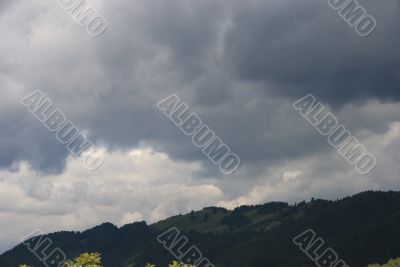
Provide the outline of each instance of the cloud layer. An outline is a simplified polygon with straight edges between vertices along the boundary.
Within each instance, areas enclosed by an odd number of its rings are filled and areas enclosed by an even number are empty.
[[[399,2],[390,0],[381,5],[371,0],[363,1],[363,5],[379,24],[372,35],[361,39],[325,1],[229,1],[137,0],[93,1],[89,2],[108,20],[109,26],[104,34],[97,38],[90,37],[56,1],[0,1],[0,94],[0,190],[3,194],[0,209],[0,223],[3,228],[0,249],[6,249],[37,227],[44,231],[82,229],[104,221],[120,224],[143,219],[155,221],[177,213],[212,205],[234,206],[275,200],[294,201],[316,197],[336,198],[368,189],[398,189],[400,184],[398,177],[400,104]],[[378,159],[377,169],[367,177],[361,176],[291,107],[294,101],[310,92],[329,107],[338,118]],[[94,173],[86,171],[81,163],[71,158],[64,146],[20,103],[20,99],[36,90],[41,90],[98,146],[106,150],[105,164]],[[242,160],[241,168],[231,176],[223,176],[179,129],[157,110],[156,104],[171,94],[176,94],[195,111]]]

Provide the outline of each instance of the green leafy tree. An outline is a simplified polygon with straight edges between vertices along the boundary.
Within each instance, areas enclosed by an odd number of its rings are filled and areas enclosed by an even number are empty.
[[[169,264],[169,267],[195,267],[195,266],[187,264],[184,264],[177,261],[173,261],[172,264]]]
[[[101,254],[99,253],[84,253],[79,256],[73,261],[69,261],[64,264],[64,267],[103,267],[101,264]]]
[[[393,259],[389,260],[389,262],[388,263],[383,265],[375,264],[368,265],[368,267],[400,267],[400,258],[396,258],[398,259]]]
[[[177,261],[173,261],[170,265],[169,263],[169,267],[195,267],[195,266],[187,264],[181,263]],[[149,263],[144,267],[155,267],[157,266]]]
[[[101,254],[99,253],[84,253],[79,256],[73,261],[69,261],[65,263],[63,267],[103,267],[101,264]],[[188,264],[184,264],[177,261],[172,261],[174,262],[168,266],[171,267],[196,267]],[[147,263],[145,267],[156,267],[156,265],[148,263]],[[23,265],[19,265],[19,267],[32,267],[25,264],[21,264]]]

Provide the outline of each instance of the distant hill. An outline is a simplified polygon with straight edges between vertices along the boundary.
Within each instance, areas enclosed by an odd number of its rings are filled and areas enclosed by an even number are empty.
[[[55,246],[59,247],[67,254],[68,258],[73,258],[83,252],[100,252],[103,257],[103,264],[108,267],[143,267],[148,261],[160,266],[165,266],[174,259],[167,250],[157,242],[156,237],[165,230],[171,227],[176,227],[189,238],[191,244],[195,244],[215,266],[234,267],[294,267],[317,266],[292,243],[292,238],[311,228],[352,267],[363,266],[373,262],[383,263],[400,256],[400,192],[373,192],[369,191],[336,201],[314,200],[290,206],[286,203],[276,202],[253,206],[241,206],[232,211],[221,208],[211,207],[184,215],[178,215],[151,225],[141,222],[132,223],[119,228],[108,222],[83,232],[59,232],[47,235],[53,241]],[[0,267],[15,267],[22,262],[37,267],[43,266],[23,244],[18,246],[0,256]]]

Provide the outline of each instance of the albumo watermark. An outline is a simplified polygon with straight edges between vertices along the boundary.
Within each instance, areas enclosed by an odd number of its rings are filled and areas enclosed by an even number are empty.
[[[87,33],[93,37],[99,36],[106,31],[108,25],[107,21],[104,17],[100,15],[94,7],[90,6],[86,0],[59,0],[59,4],[67,11],[68,11],[73,18],[84,28],[86,29]]]
[[[184,235],[183,236],[176,227],[172,227],[161,234],[157,237],[157,241],[163,245],[175,258],[184,263],[193,265],[197,267],[215,267],[208,258],[204,257],[200,250],[194,245],[188,246],[189,239]]]
[[[367,175],[376,167],[376,157],[367,151],[367,150],[349,130],[342,124],[338,120],[331,112],[327,112],[325,106],[316,100],[315,96],[311,95],[307,95],[294,103],[293,106],[309,123],[311,123],[320,134],[327,137],[329,144],[337,150],[360,174]]]
[[[49,267],[63,267],[67,259],[66,254],[59,248],[54,246],[52,240],[49,238],[44,238],[43,234],[41,230],[35,230],[35,231],[26,236],[21,239],[21,242],[26,246],[28,250],[32,253],[42,262],[44,266]]]
[[[67,120],[65,114],[60,109],[55,107],[50,99],[48,99],[41,91],[35,91],[35,92],[26,97],[21,100],[21,103],[50,131],[55,134],[58,141],[66,147],[73,156],[82,161],[86,168],[93,171],[100,167],[104,162],[104,152],[96,148],[81,132],[70,120]]]
[[[157,104],[157,106],[175,125],[179,127],[184,134],[192,137],[192,142],[197,148],[201,149],[203,153],[213,164],[218,165],[221,172],[227,175],[236,171],[240,165],[240,159],[237,154],[231,152],[231,150],[210,128],[207,124],[203,123],[202,119],[194,112],[190,113],[188,110],[188,105],[185,103],[180,101],[179,97],[175,95],[171,95]]]
[[[316,238],[317,236],[313,230],[309,229],[304,232],[294,238],[293,238],[292,242],[302,250],[317,266],[322,267],[349,267],[346,262],[339,258],[338,254],[330,247],[327,247],[324,240],[320,237]]]
[[[367,11],[361,6],[357,0],[328,0],[328,3],[332,9],[337,10],[339,15],[349,24],[349,26],[353,27],[358,35],[363,37],[368,35],[372,33],[375,29],[377,24],[375,18],[367,13]]]

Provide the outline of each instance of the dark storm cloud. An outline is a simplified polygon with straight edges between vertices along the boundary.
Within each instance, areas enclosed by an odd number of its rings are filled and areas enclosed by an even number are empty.
[[[399,43],[399,3],[395,0],[380,2],[371,0],[361,1],[369,13],[376,17],[379,25],[370,37],[360,38],[324,0],[245,0],[102,0],[92,2],[109,23],[107,31],[98,38],[91,38],[55,0],[20,1],[12,0],[16,5],[1,12],[0,73],[0,192],[2,198],[0,210],[0,225],[4,231],[0,244],[0,250],[17,243],[20,237],[36,228],[47,231],[80,230],[107,221],[123,224],[138,220],[157,221],[173,215],[213,205],[231,207],[277,200],[296,202],[313,197],[334,198],[370,189],[395,189],[399,187],[399,166],[400,106],[398,102],[386,103],[381,100],[398,99]],[[376,171],[369,177],[361,177],[292,106],[295,98],[314,92],[319,100],[328,104],[338,118],[379,159]],[[88,172],[78,160],[67,161],[69,153],[43,125],[19,101],[36,90],[40,90],[98,147],[107,148],[104,165],[95,172]],[[179,129],[156,108],[156,103],[175,93],[240,157],[242,164],[237,173],[224,177]]]
[[[329,6],[327,1],[244,1],[236,7],[232,20],[232,26],[226,35],[225,46],[227,60],[239,77],[246,80],[264,82],[270,85],[268,91],[279,95],[291,97],[299,97],[309,93],[313,93],[324,100],[336,105],[371,98],[377,98],[383,100],[400,100],[400,54],[398,50],[400,43],[400,21],[399,12],[400,4],[397,0],[386,1],[384,6],[374,1],[365,1],[361,3],[372,16],[376,17],[378,27],[370,36],[362,38],[333,10]]]
[[[7,118],[0,118],[0,126],[2,130],[0,136],[0,167],[6,168],[21,160],[28,161],[35,169],[43,171],[45,173],[58,173],[63,170],[68,153],[65,149],[32,114],[25,116],[24,112],[28,112],[27,110],[21,111],[25,108],[21,105],[20,109],[9,110],[9,113],[14,115]]]
[[[203,161],[208,169],[207,160],[183,133],[156,111],[155,104],[172,93],[178,94],[240,157],[245,164],[265,165],[328,151],[330,147],[290,108],[293,98],[312,92],[327,103],[339,104],[370,97],[398,99],[396,74],[399,58],[397,51],[397,32],[396,2],[389,2],[383,11],[379,5],[368,3],[366,7],[370,13],[376,15],[379,22],[378,28],[370,37],[361,38],[323,1],[300,2],[296,1],[168,1],[153,1],[122,1],[106,2],[103,12],[109,23],[109,31],[96,39],[87,39],[70,17],[65,16],[64,26],[59,26],[58,31],[49,29],[32,34],[29,46],[25,46],[25,36],[10,41],[10,47],[30,48],[20,56],[23,60],[15,59],[6,61],[8,76],[24,85],[24,95],[35,90],[43,90],[77,127],[86,131],[96,145],[103,145],[111,150],[118,149],[127,150],[146,142],[163,151],[175,159]],[[1,157],[1,166],[7,166],[19,160],[27,160],[37,168],[47,171],[61,170],[68,153],[46,129],[38,130],[41,126],[27,111],[24,117],[26,134],[9,137],[2,145],[5,149]],[[383,131],[387,129],[386,120],[381,118],[375,123],[369,123]],[[51,42],[42,34],[48,31],[58,36]],[[31,11],[39,19],[40,5]]]

